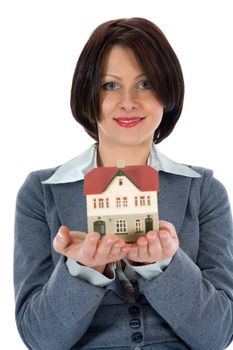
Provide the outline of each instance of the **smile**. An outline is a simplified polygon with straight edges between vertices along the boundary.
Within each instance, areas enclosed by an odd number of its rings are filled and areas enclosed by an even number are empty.
[[[146,117],[140,118],[142,117],[121,117],[117,118],[114,118],[114,119],[119,126],[125,127],[127,128],[135,126],[142,122],[145,118]]]

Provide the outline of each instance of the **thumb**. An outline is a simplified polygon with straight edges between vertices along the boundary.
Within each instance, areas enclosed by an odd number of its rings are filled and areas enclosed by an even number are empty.
[[[53,241],[53,248],[59,253],[63,253],[63,252],[70,244],[72,240],[71,241],[70,233],[69,229],[65,226],[61,226],[59,229],[59,230]]]
[[[171,237],[175,238],[177,236],[176,234],[176,230],[173,224],[169,222],[162,220],[160,220],[159,223],[159,228],[160,232],[162,230],[168,231],[171,236]]]

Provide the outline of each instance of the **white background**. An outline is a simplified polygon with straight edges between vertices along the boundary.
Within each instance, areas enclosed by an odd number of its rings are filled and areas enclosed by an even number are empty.
[[[0,347],[5,343],[4,349],[25,349],[17,333],[14,321],[14,302],[12,276],[13,230],[15,198],[17,191],[28,173],[33,170],[56,166],[74,157],[93,142],[71,116],[69,98],[72,76],[79,53],[94,28],[102,22],[113,18],[139,16],[148,18],[160,26],[171,43],[179,58],[182,66],[186,84],[186,93],[185,104],[181,119],[172,135],[160,145],[160,150],[179,162],[208,167],[215,170],[215,176],[225,184],[232,203],[233,199],[232,174],[232,104],[233,59],[232,38],[233,27],[231,1],[185,0],[140,1],[136,0],[101,1],[49,0],[0,0],[0,108],[1,192],[0,211],[1,215],[0,262],[0,328],[1,332]]]

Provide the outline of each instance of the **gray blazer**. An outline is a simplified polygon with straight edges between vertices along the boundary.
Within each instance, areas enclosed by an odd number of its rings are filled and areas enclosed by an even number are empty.
[[[166,350],[170,349],[221,350],[229,345],[233,332],[233,233],[232,218],[227,194],[222,184],[213,177],[211,171],[201,168],[192,168],[202,174],[201,178],[193,178],[160,172],[159,218],[174,223],[179,236],[180,247],[167,268],[157,277],[149,281],[138,275],[138,283],[135,287],[136,299],[134,303],[128,302],[121,281],[117,278],[106,287],[97,287],[79,278],[71,276],[67,270],[65,257],[58,254],[52,249],[52,241],[61,225],[66,225],[72,230],[87,231],[85,198],[83,194],[83,181],[56,185],[40,184],[54,173],[55,169],[44,170],[31,173],[19,191],[17,199],[15,231],[15,254],[14,275],[16,302],[16,317],[18,329],[23,340],[29,349],[43,350],[94,349],[147,349]]]

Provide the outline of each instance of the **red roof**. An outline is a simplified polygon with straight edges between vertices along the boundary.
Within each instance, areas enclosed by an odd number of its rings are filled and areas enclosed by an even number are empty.
[[[121,176],[125,175],[140,191],[159,191],[159,185],[158,172],[150,166],[146,165],[140,165],[138,166],[127,166],[121,169],[114,167],[98,167],[93,169],[85,175],[84,180],[84,194],[100,194],[104,192],[107,187],[117,175]]]

